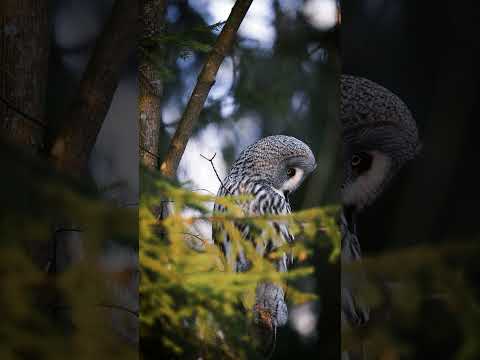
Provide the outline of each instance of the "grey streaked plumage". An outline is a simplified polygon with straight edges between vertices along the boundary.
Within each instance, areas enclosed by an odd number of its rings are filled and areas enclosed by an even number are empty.
[[[345,159],[347,163],[345,167],[345,177],[343,187],[343,196],[348,205],[354,205],[360,210],[371,203],[381,192],[394,174],[409,160],[415,156],[420,148],[416,123],[409,109],[400,98],[385,88],[367,79],[342,74],[341,81],[340,118],[342,126],[342,135],[345,148]],[[355,177],[349,164],[353,154],[363,152],[373,155],[372,171]],[[369,193],[365,193],[363,200],[349,194],[347,189],[360,179],[374,181]],[[354,200],[362,200],[353,204]],[[367,181],[363,186],[369,186]]]
[[[287,196],[297,189],[303,181],[316,167],[314,155],[307,145],[294,137],[278,135],[264,138],[246,148],[239,156],[232,166],[218,193],[218,196],[250,194],[254,196],[253,200],[243,204],[243,209],[246,215],[280,214],[289,214],[291,211]],[[275,327],[284,325],[287,321],[288,313],[284,298],[284,293],[282,289],[271,284],[260,284],[257,288],[257,305],[271,314],[271,326]],[[218,224],[213,224],[213,239],[219,245],[226,256],[228,263],[234,271],[241,272],[247,271],[250,267],[250,263],[241,248],[237,254],[232,254],[231,243],[229,237]],[[272,225],[279,236],[275,239],[268,238],[264,243],[254,243],[257,253],[264,255],[283,245],[294,241],[294,237],[289,231],[287,224],[273,221]],[[245,224],[235,224],[247,241],[255,241],[249,226]],[[278,271],[287,271],[292,258],[285,253],[277,265]],[[216,203],[213,211],[223,211],[223,207]],[[257,323],[262,321],[257,317]]]
[[[360,245],[356,232],[356,214],[374,202],[398,170],[418,153],[420,147],[416,123],[409,109],[401,99],[385,88],[367,79],[342,74],[341,81],[340,118],[342,126],[342,135],[344,146],[344,181],[342,185],[342,193],[343,211],[340,223],[342,235],[342,255],[341,316],[342,326],[361,326],[368,321],[370,312],[367,306],[360,301],[357,292],[365,281],[365,274],[358,270],[355,274],[348,270],[346,265],[361,261],[361,252]],[[350,355],[344,352],[341,359],[348,359]]]

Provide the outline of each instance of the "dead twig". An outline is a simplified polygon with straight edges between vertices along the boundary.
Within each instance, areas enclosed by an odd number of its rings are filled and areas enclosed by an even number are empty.
[[[120,305],[104,303],[97,303],[92,305],[94,306],[113,309],[129,313],[134,316],[139,317],[139,312]],[[74,306],[68,305],[58,304],[54,304],[49,307],[56,309],[72,310]]]
[[[216,152],[210,159],[201,154],[200,155],[201,157],[210,162],[213,169],[217,178],[221,185],[221,187],[227,194],[232,195],[224,185],[220,177],[219,176],[217,171],[213,163],[213,160],[216,156]]]
[[[8,108],[27,120],[39,127],[45,130],[46,126],[43,122],[28,114],[16,107],[11,103],[7,100],[0,96],[0,101]]]
[[[194,192],[198,192],[203,191],[209,193],[211,195],[215,196],[215,194],[209,190],[207,189],[201,188],[197,188],[199,189],[193,189],[190,191]]]

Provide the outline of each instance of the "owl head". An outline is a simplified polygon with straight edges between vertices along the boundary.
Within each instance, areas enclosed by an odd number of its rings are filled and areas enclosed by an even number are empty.
[[[367,79],[342,74],[341,81],[340,117],[342,125],[342,135],[344,146],[344,179],[342,187],[342,201],[345,206],[360,211],[373,202],[384,189],[392,177],[405,163],[416,155],[420,149],[416,123],[406,104],[394,94],[385,88]]]
[[[244,178],[245,176],[258,181],[267,181],[277,190],[286,195],[293,192],[301,185],[304,180],[316,167],[316,162],[312,151],[305,143],[291,136],[278,135],[262,138],[245,149],[234,163],[230,172],[230,176]]]

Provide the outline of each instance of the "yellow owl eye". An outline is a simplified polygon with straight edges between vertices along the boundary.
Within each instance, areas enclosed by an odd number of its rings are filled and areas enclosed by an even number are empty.
[[[296,171],[295,168],[288,168],[287,171],[287,175],[288,177],[292,177],[295,176]]]

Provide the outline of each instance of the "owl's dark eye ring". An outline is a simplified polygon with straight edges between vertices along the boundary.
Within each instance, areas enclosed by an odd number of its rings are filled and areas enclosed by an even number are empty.
[[[361,174],[367,171],[371,168],[373,160],[373,158],[371,154],[367,152],[360,152],[352,155],[351,162],[351,166],[353,171],[357,174]]]
[[[287,176],[291,178],[291,177],[295,176],[296,171],[295,168],[287,168]]]
[[[352,157],[351,162],[352,167],[356,167],[360,165],[362,161],[362,157],[360,155],[356,154],[355,153]]]

